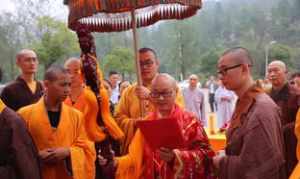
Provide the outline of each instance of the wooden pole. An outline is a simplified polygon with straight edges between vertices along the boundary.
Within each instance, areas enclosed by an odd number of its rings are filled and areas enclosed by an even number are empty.
[[[131,11],[132,23],[133,41],[134,49],[134,53],[136,69],[137,81],[138,86],[142,86],[143,85],[141,75],[141,70],[140,63],[138,55],[138,40],[137,27],[135,14],[135,10],[134,9]],[[139,100],[140,110],[140,116],[143,117],[144,117],[145,112],[143,111],[145,110],[144,106],[144,102],[143,100]]]

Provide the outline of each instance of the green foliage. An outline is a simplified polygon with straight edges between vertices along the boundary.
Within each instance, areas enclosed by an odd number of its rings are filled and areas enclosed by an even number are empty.
[[[132,50],[133,49],[123,48],[115,48],[104,57],[103,60],[102,64],[103,70],[104,72],[108,72],[112,70],[115,71],[120,72],[118,73],[122,74],[123,78],[127,78],[132,79],[133,75],[135,71],[134,64],[134,56]]]
[[[73,55],[79,52],[79,48],[76,35],[69,30],[63,22],[54,19],[48,16],[38,18],[38,27],[41,34],[40,35],[41,37],[33,42],[32,47],[37,53],[38,56],[41,63],[44,65],[45,69],[49,67],[52,64],[64,60],[71,55]]]
[[[286,63],[288,67],[292,67],[293,65],[293,61],[291,59],[291,51],[290,53],[291,49],[288,46],[280,44],[276,44],[278,45],[273,45],[271,49],[270,50],[270,59],[276,60],[280,60],[285,62]]]
[[[155,49],[161,62],[160,71],[172,74],[175,78],[180,79],[187,77],[191,72],[204,76],[215,74],[218,57],[224,50],[232,47],[241,46],[249,49],[255,61],[253,70],[256,77],[263,77],[265,69],[265,48],[272,41],[278,42],[270,47],[270,58],[281,59],[287,63],[290,71],[299,71],[300,67],[300,0],[294,0],[222,0],[204,1],[203,8],[193,17],[179,21],[175,20],[162,21],[152,26],[138,29],[139,47],[149,47]],[[17,51],[22,48],[34,47],[38,52],[42,64],[46,67],[55,62],[59,62],[71,55],[78,54],[79,50],[76,36],[66,28],[66,22],[61,22],[46,15],[54,15],[58,17],[57,12],[53,13],[51,9],[56,11],[54,1],[46,0],[13,0],[17,8],[16,14],[12,15],[0,14],[0,56],[1,65],[5,72],[5,79],[13,79],[16,73],[14,58]],[[131,31],[113,33],[94,33],[95,37],[98,56],[104,57],[101,65],[106,73],[111,70],[119,71],[129,78],[134,76],[134,66],[132,51],[132,36]]]
[[[219,58],[219,56],[218,51],[214,50],[210,50],[201,57],[201,72],[207,76],[214,74],[216,75],[217,74],[216,71],[217,62]]]

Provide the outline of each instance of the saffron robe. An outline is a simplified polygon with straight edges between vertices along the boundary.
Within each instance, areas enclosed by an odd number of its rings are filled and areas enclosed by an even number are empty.
[[[40,167],[39,163],[38,152],[29,133],[26,128],[24,121],[12,110],[6,107],[0,99],[1,112],[0,117],[0,179],[41,179]]]
[[[173,109],[169,117],[177,121],[182,131],[186,147],[179,149],[174,149],[175,156],[174,161],[167,163],[159,158],[158,152],[152,150],[147,144],[142,135],[140,130],[138,129],[130,145],[128,154],[120,157],[116,158],[118,164],[116,174],[116,179],[151,179],[155,178],[168,179],[193,179],[211,179],[215,178],[213,171],[212,158],[214,153],[210,146],[207,136],[199,120],[192,113],[185,111],[176,105]],[[144,120],[157,120],[157,113],[155,112],[148,115]]]
[[[290,177],[290,179],[299,179],[300,177],[300,162],[299,164],[300,160],[300,108],[299,108],[297,113],[295,127],[295,134],[297,138],[297,145],[296,154],[298,162],[292,173]]]
[[[280,111],[279,109],[269,96],[262,92],[256,92],[249,89],[237,102],[235,111],[232,118],[230,126],[226,133],[227,141],[226,149],[225,150],[226,156],[220,160],[219,175],[220,179],[285,179],[286,177],[285,173],[283,139],[281,128],[280,115]]]
[[[84,129],[82,113],[62,103],[60,118],[58,126],[56,129],[51,127],[47,111],[45,107],[44,98],[41,98],[37,103],[21,108],[18,112],[23,118],[25,121],[28,129],[39,151],[40,150],[50,148],[65,147],[69,147],[70,151],[70,158],[73,177],[69,175],[66,166],[66,161],[64,160],[53,165],[47,164],[46,163],[42,165],[42,175],[43,179],[85,179],[94,178],[95,173],[94,164],[96,156],[93,143],[88,140]]]
[[[42,82],[36,81],[36,90],[33,94],[32,92],[25,81],[19,76],[16,80],[12,82],[5,87],[4,88],[1,94],[1,98],[6,105],[12,109],[16,111],[22,107],[32,104],[36,102],[40,99],[43,94],[43,87],[41,83]]]
[[[287,82],[283,87],[283,88],[278,91],[271,90],[270,95],[271,97],[280,108],[281,110],[282,115],[281,116],[281,120],[283,128],[283,132],[285,145],[285,157],[286,161],[287,175],[289,176],[292,172],[297,163],[296,150],[297,143],[297,139],[294,132],[295,127],[295,123],[297,111],[300,106],[300,96],[295,93],[289,85]]]
[[[120,151],[122,155],[127,154],[129,145],[136,132],[136,127],[135,127],[132,119],[136,119],[142,117],[140,116],[141,112],[139,103],[140,99],[136,96],[135,92],[137,85],[138,84],[135,84],[130,86],[124,91],[118,104],[116,107],[115,112],[115,118],[120,127],[123,131],[125,135],[123,140],[121,142],[121,146]],[[176,102],[179,106],[183,107],[184,105],[184,99],[178,87],[177,90]],[[145,109],[144,110],[146,113],[153,112],[154,109],[152,105],[149,100],[143,100]],[[150,89],[149,85],[147,88]]]
[[[102,130],[97,123],[97,113],[99,108],[97,102],[96,96],[94,94],[89,88],[90,87],[85,87],[84,91],[83,91],[77,99],[75,103],[73,105],[71,100],[69,97],[65,100],[65,104],[66,104],[75,108],[82,112],[84,117],[84,124],[86,132],[88,136],[91,141],[98,142],[102,141],[105,137],[105,135]],[[100,92],[101,97],[101,112],[102,118],[108,130],[108,131],[114,139],[119,140],[123,137],[124,137],[124,134],[115,121],[112,117],[110,112],[109,103],[109,99],[106,91],[102,88]]]

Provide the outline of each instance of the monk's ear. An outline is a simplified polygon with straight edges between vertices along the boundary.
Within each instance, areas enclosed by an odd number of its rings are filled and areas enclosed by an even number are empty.
[[[160,62],[158,58],[156,58],[155,61],[158,66],[160,65]]]

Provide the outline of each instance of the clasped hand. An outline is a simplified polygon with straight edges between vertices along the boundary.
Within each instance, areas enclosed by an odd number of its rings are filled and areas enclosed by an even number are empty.
[[[70,156],[70,152],[69,148],[61,147],[59,148],[49,148],[42,150],[39,151],[39,156],[41,160],[45,163],[50,163],[48,164],[55,163],[61,161]]]

